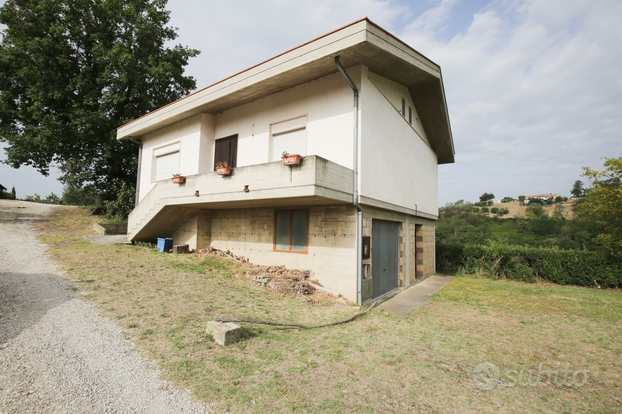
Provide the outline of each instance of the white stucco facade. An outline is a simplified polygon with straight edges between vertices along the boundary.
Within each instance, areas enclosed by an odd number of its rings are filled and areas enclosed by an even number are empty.
[[[328,76],[217,114],[200,114],[144,136],[139,200],[142,200],[156,183],[155,162],[157,151],[170,145],[180,144],[179,173],[185,176],[207,173],[213,170],[215,139],[238,134],[237,167],[267,163],[272,161],[270,125],[294,118],[304,117],[306,121],[306,152],[302,155],[317,155],[343,166],[352,169],[353,155],[352,91],[339,73]],[[360,193],[362,200],[375,201],[435,215],[438,209],[438,195],[437,160],[419,119],[418,112],[407,88],[370,71],[363,65],[348,70],[349,74],[360,89]],[[402,98],[405,102],[406,115],[401,114]],[[412,125],[408,120],[412,112]]]

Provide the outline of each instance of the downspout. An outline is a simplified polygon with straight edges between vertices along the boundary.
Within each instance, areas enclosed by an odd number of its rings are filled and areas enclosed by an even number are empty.
[[[363,230],[363,211],[361,206],[358,201],[359,196],[358,179],[358,161],[359,157],[358,142],[358,119],[359,91],[355,84],[340,63],[339,56],[335,56],[335,63],[339,71],[344,77],[353,91],[354,102],[353,147],[353,204],[357,211],[357,218],[355,240],[357,275],[357,299],[359,306],[362,306],[362,256],[361,241]]]
[[[142,154],[142,141],[132,138],[130,140],[135,143],[139,146],[138,160],[137,173],[136,192],[135,197],[135,206],[137,205],[139,201],[140,183],[141,174]]]

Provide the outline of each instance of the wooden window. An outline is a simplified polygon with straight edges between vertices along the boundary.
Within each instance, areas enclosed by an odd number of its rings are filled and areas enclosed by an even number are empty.
[[[227,162],[228,165],[234,168],[237,167],[237,157],[238,135],[236,134],[231,136],[215,140],[214,170],[216,163],[221,162]]]
[[[307,253],[308,245],[308,210],[277,210],[275,213],[274,238],[274,251],[298,253]]]

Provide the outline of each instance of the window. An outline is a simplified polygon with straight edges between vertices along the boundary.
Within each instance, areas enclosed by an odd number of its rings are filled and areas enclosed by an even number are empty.
[[[303,116],[272,124],[270,125],[271,139],[271,161],[276,161],[280,159],[283,152],[286,151],[291,154],[295,154],[306,155],[306,116]]]
[[[409,114],[409,122],[412,126],[412,109],[409,105],[409,109],[408,107],[409,110],[408,112]]]
[[[404,98],[402,98],[402,108],[401,112],[404,117],[406,116],[406,112],[405,107],[406,107],[406,103]]]
[[[171,179],[172,175],[180,172],[180,142],[167,146],[154,149],[154,168],[153,179],[156,181],[167,179]]]
[[[228,165],[234,168],[237,167],[237,153],[238,135],[236,134],[231,136],[215,140],[214,169],[217,162],[227,162]]]
[[[308,210],[281,210],[275,212],[274,247],[274,251],[301,253],[307,253],[308,229]]]

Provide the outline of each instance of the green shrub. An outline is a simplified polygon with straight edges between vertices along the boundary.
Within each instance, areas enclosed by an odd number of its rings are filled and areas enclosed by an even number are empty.
[[[9,192],[0,192],[0,199],[2,199],[15,200],[15,196],[13,193]]]
[[[107,217],[111,219],[118,220],[121,222],[126,222],[128,217],[135,205],[135,187],[119,179],[114,178],[112,185],[112,192],[116,195],[116,199],[104,201],[104,205],[107,211]]]
[[[622,262],[613,259],[596,252],[561,250],[555,247],[551,248],[541,248],[507,245],[495,243],[487,245],[462,245],[440,244],[436,247],[437,261],[437,269],[444,270],[463,268],[467,273],[479,273],[495,278],[500,277],[528,282],[542,280],[564,285],[615,287],[622,287]]]

